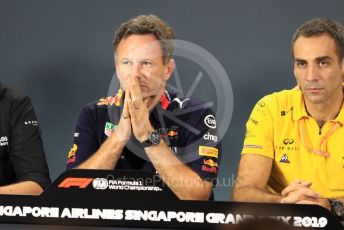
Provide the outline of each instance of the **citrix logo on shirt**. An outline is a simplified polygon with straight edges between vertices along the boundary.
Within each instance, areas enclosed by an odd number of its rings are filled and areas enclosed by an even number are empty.
[[[218,137],[216,135],[212,135],[208,132],[209,133],[204,134],[203,139],[205,140],[209,140],[214,142],[215,144],[218,140]]]
[[[8,146],[8,137],[6,136],[2,136],[4,137],[0,137],[0,147],[3,146]]]

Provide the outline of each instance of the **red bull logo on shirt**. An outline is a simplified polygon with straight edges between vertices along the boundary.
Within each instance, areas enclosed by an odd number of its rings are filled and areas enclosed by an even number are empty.
[[[123,93],[124,93],[122,89],[119,89],[116,95],[113,97],[110,96],[105,98],[101,98],[97,104],[98,105],[103,105],[110,106],[114,104],[116,106],[121,106],[122,96],[123,98]]]
[[[179,135],[178,134],[178,132],[172,130],[168,132],[167,135],[171,137]]]
[[[170,131],[161,132],[160,134],[161,138],[163,138],[167,136],[171,139],[178,139],[178,131],[174,130],[168,130]]]
[[[103,98],[99,99],[99,103],[98,101],[97,105],[105,105],[107,106],[115,104],[115,97],[105,97],[107,98]]]
[[[204,165],[202,165],[202,171],[205,172],[213,173],[217,173],[217,168],[215,167],[208,167]]]
[[[67,163],[74,163],[76,159],[76,152],[78,148],[79,147],[75,144],[73,144],[73,146],[70,150],[68,154],[68,155],[67,159],[68,157]]]
[[[204,163],[202,164],[207,165],[211,167],[218,167],[218,166],[217,162],[216,162],[211,159],[206,159],[208,160],[204,159]]]

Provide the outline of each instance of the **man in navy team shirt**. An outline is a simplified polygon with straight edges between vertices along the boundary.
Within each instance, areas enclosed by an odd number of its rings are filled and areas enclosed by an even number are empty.
[[[115,34],[114,42],[115,54],[115,65],[121,87],[114,97],[103,98],[84,107],[81,113],[76,127],[74,144],[68,155],[67,169],[75,168],[84,169],[129,169],[149,171],[158,174],[163,181],[180,199],[201,200],[213,199],[212,189],[216,181],[220,158],[220,145],[216,131],[216,121],[213,112],[199,101],[189,98],[181,98],[166,90],[166,82],[172,75],[175,65],[172,55],[174,48],[174,32],[164,21],[153,15],[141,15],[122,24]]]

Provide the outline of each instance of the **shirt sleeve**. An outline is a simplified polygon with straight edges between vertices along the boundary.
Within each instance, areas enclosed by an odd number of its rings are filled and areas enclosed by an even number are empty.
[[[74,143],[72,147],[68,153],[67,160],[67,164],[66,169],[68,170],[78,166],[80,164],[86,160],[95,152],[96,152],[99,147],[97,140],[97,134],[95,124],[96,122],[94,116],[92,116],[92,111],[89,107],[85,106],[82,110],[79,116],[75,130],[74,137]]]
[[[220,139],[217,132],[217,126],[216,119],[214,113],[209,109],[205,109],[201,113],[198,111],[190,114],[187,123],[189,126],[184,129],[183,137],[185,141],[183,145],[185,146],[183,149],[183,160],[204,180],[211,181],[215,186],[218,173],[221,156],[221,146]]]
[[[10,156],[18,182],[23,181],[33,181],[39,184],[44,189],[50,182],[49,172],[42,143],[41,132],[30,98],[26,97],[22,97],[15,100],[11,112],[11,117],[10,128],[11,132],[10,145],[11,149]]]
[[[257,102],[246,124],[246,132],[242,152],[242,154],[256,154],[268,157],[273,159],[274,157],[273,132],[274,132],[273,125],[273,120],[271,112],[272,102],[270,98],[267,96]]]

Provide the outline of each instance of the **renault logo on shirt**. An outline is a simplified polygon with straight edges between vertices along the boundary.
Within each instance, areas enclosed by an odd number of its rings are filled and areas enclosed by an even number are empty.
[[[8,137],[6,136],[2,136],[4,137],[0,137],[0,147],[4,146],[8,146]]]

